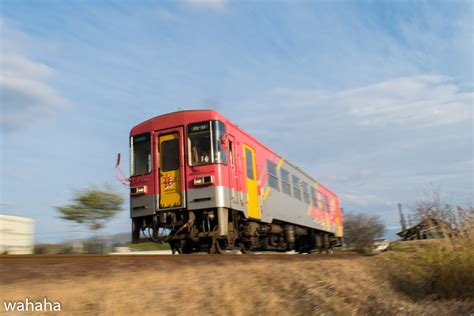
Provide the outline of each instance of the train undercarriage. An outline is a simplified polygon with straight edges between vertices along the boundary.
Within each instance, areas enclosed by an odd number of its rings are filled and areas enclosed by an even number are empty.
[[[196,252],[207,252],[213,254],[221,254],[239,249],[242,253],[250,253],[258,251],[271,251],[284,252],[293,250],[300,253],[321,252],[331,252],[333,247],[340,245],[340,240],[331,233],[280,221],[275,221],[271,224],[246,218],[242,212],[225,208],[213,208],[215,209],[185,211],[181,210],[163,211],[157,214],[133,219],[132,224],[132,242],[137,243],[151,241],[161,243],[169,243],[172,253],[186,254]]]

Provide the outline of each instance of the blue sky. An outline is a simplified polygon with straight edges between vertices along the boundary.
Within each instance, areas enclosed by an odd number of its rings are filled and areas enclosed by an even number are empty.
[[[450,202],[464,205],[473,193],[473,4],[469,1],[197,1],[4,1],[0,2],[1,52],[1,212],[34,217],[37,222],[37,241],[45,242],[71,237],[72,225],[59,219],[53,206],[67,203],[74,190],[108,184],[126,196],[128,192],[115,181],[115,154],[122,151],[124,171],[128,174],[128,133],[132,126],[153,116],[180,109],[215,108],[289,160],[302,167],[340,195],[344,210],[380,214],[390,229],[398,226],[397,203],[401,201],[407,210],[414,205],[427,185],[440,186]],[[130,228],[127,209],[107,226],[104,232],[125,232]]]

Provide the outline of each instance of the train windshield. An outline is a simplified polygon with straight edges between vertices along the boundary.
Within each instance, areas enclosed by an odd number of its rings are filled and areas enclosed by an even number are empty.
[[[220,121],[206,121],[188,125],[188,157],[190,166],[194,166],[219,163],[226,164],[227,162],[227,157],[225,148],[222,146],[221,139],[225,132],[225,125]]]
[[[131,149],[131,162],[131,176],[137,176],[146,174],[151,172],[152,163],[151,162],[151,147],[150,134],[147,133],[131,137],[130,143]]]

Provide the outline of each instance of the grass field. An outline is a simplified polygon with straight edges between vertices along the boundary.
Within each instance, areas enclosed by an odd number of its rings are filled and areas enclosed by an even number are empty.
[[[468,315],[474,312],[474,299],[467,294],[452,297],[441,295],[426,285],[431,279],[419,256],[420,249],[432,249],[432,246],[405,243],[393,247],[393,251],[370,257],[355,255],[285,255],[266,257],[237,255],[221,256],[175,256],[169,259],[139,259],[111,258],[110,264],[89,259],[54,264],[13,264],[7,267],[7,260],[2,260],[4,275],[0,278],[2,298],[6,300],[24,300],[25,296],[33,300],[47,299],[62,302],[62,310],[67,314],[99,314],[122,315],[129,314],[186,315],[249,315],[260,314],[293,315],[358,315],[362,314],[399,315]],[[472,276],[467,275],[456,281],[470,282]]]

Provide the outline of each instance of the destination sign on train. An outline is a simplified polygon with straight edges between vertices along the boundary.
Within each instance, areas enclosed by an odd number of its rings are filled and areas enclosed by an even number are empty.
[[[145,135],[141,136],[135,137],[133,138],[134,142],[135,143],[140,142],[148,140],[148,135]]]
[[[209,123],[207,122],[203,122],[202,124],[198,124],[191,126],[191,132],[196,132],[209,130]]]

